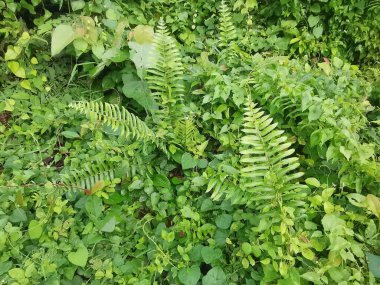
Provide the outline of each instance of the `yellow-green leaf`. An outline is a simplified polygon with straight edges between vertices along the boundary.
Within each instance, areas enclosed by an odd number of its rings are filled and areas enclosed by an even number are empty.
[[[43,229],[41,224],[36,220],[31,220],[29,224],[28,231],[30,239],[37,239],[41,236]]]
[[[7,111],[13,112],[12,111],[14,110],[15,100],[11,99],[6,99],[5,101],[5,105],[4,110]]]
[[[74,30],[71,26],[63,24],[61,24],[55,28],[52,34],[51,47],[51,55],[54,56],[58,54],[67,46],[74,40],[76,35]]]
[[[31,85],[29,80],[22,80],[20,83],[21,87],[23,87],[25,89],[31,90],[31,88],[32,90]]]
[[[22,67],[21,67],[19,63],[15,61],[11,61],[9,62],[8,63],[8,67],[11,71],[12,73],[18,77],[22,78],[26,78],[25,69]]]
[[[105,187],[105,182],[102,180],[98,180],[100,181],[97,181],[91,189],[90,191],[92,195],[93,194],[101,190]]]
[[[314,252],[308,248],[304,248],[302,251],[302,255],[306,258],[310,260],[313,260],[314,258]]]
[[[243,268],[247,269],[249,266],[249,262],[247,258],[243,258],[242,261]]]
[[[18,46],[10,46],[12,45],[8,46],[7,50],[5,54],[4,58],[6,61],[10,60],[14,60],[19,56],[22,51],[22,48]]]
[[[154,34],[154,31],[152,27],[151,26],[143,25],[137,25],[133,31],[133,35],[136,42],[140,44],[152,43]]]
[[[25,277],[25,273],[23,269],[19,268],[13,268],[8,271],[8,273],[10,277],[17,280],[22,279]]]
[[[374,213],[373,214],[379,218],[380,218],[380,199],[377,197],[371,194],[369,194],[367,195],[368,209],[370,210]]]
[[[32,57],[31,62],[33,64],[38,64],[38,61],[36,57]]]

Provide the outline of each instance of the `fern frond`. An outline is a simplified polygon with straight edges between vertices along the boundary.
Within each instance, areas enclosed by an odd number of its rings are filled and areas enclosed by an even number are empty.
[[[78,170],[73,170],[68,173],[62,174],[62,182],[67,185],[68,189],[72,191],[76,191],[79,189],[85,189],[89,190],[99,181],[103,180],[103,181],[107,180],[109,181],[113,180],[115,176],[115,172],[114,168],[111,168],[103,163],[92,164],[84,163],[82,169]]]
[[[298,158],[293,156],[295,150],[290,148],[291,143],[287,142],[287,137],[283,135],[284,131],[276,129],[278,123],[272,123],[273,119],[268,116],[249,99],[246,100],[244,111],[244,127],[242,131],[245,133],[241,140],[242,147],[241,152],[242,156],[240,161],[242,165],[241,174],[242,180],[240,184],[242,190],[250,194],[243,197],[239,202],[248,204],[257,201],[262,201],[275,200],[280,203],[287,200],[289,203],[293,198],[293,193],[298,192],[307,187],[298,183],[297,179],[301,177],[303,173],[297,171],[299,165]],[[296,197],[302,197],[301,193]]]
[[[149,176],[150,170],[146,163],[142,160],[141,156],[134,154],[134,156],[129,157],[118,164],[107,164],[104,162],[98,162],[84,163],[83,168],[70,170],[69,172],[61,174],[62,181],[67,188],[73,192],[78,190],[89,190],[94,187],[95,184],[100,181],[111,181],[117,177],[121,178],[123,177],[127,177],[131,178],[137,175],[143,176],[148,174]]]
[[[174,39],[170,36],[163,20],[160,18],[154,38],[153,44],[154,48],[153,61],[154,62],[152,67],[148,69],[148,76],[146,77],[154,99],[159,107],[159,109],[155,114],[157,120],[165,122],[170,127],[172,121],[181,116],[181,111],[183,102],[184,86],[182,82],[184,69],[181,60],[181,56]]]
[[[373,0],[369,2],[367,6],[367,9],[370,10],[374,10],[380,8],[380,0]]]
[[[273,115],[281,115],[281,117],[287,120],[290,125],[289,121],[294,122],[294,125],[297,125],[296,120],[300,119],[307,119],[308,115],[307,111],[302,109],[302,102],[297,96],[293,96],[292,92],[287,92],[272,90],[273,86],[266,84],[257,83],[252,86],[254,90],[253,95],[255,100],[258,100],[259,103],[264,105],[265,108]],[[294,89],[294,94],[305,93],[309,90],[298,90],[296,85]],[[265,103],[270,102],[270,105]],[[310,125],[310,122],[307,123]]]
[[[204,137],[200,134],[198,129],[194,122],[194,118],[189,115],[183,118],[176,121],[173,129],[174,135],[174,139],[172,142],[182,147],[187,151],[189,151],[195,154],[202,155],[204,149],[207,145],[207,142]]]
[[[237,36],[235,27],[232,21],[231,13],[228,5],[227,5],[225,0],[223,0],[220,7],[220,22],[219,26],[220,34],[220,41],[219,46],[224,48],[229,47],[230,47],[233,42],[236,38]]]
[[[285,206],[297,208],[304,203],[302,199],[307,195],[305,191],[308,187],[297,182],[297,181],[304,173],[297,171],[299,165],[298,158],[293,156],[295,150],[291,149],[287,137],[283,135],[284,131],[277,129],[277,124],[248,98],[245,103],[244,114],[244,121],[242,130],[245,135],[241,139],[241,156],[239,164],[239,170],[220,163],[216,172],[209,181],[207,191],[213,191],[212,198],[217,199],[223,196],[227,199],[231,199],[232,203],[249,205],[254,203],[255,209],[259,210],[268,215],[277,207]]]
[[[100,102],[86,101],[79,101],[70,103],[70,107],[75,109],[84,114],[91,120],[96,121],[100,121],[107,125],[111,126],[113,130],[120,130],[120,135],[136,140],[147,141],[153,142],[157,144],[157,140],[152,130],[142,121],[138,117],[131,113],[123,107],[119,105]]]

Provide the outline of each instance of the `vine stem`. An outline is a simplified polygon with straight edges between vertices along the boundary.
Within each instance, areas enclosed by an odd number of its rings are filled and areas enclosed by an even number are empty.
[[[145,235],[156,247],[156,248],[160,253],[168,258],[168,262],[174,267],[178,269],[170,260],[170,256],[167,255],[159,246],[148,234],[145,229],[145,225],[149,222],[152,221],[152,218],[149,219],[143,224],[142,229]]]

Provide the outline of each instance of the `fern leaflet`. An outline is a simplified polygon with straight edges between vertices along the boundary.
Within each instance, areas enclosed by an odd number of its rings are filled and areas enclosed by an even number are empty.
[[[175,41],[172,37],[170,37],[166,27],[164,21],[160,18],[153,42],[154,52],[152,59],[154,62],[153,66],[148,71],[148,76],[146,77],[154,99],[160,108],[155,114],[156,118],[159,122],[164,123],[164,128],[170,128],[172,122],[182,114],[181,109],[182,109],[184,88],[182,81],[183,79],[183,67],[180,54]]]
[[[268,116],[249,99],[247,99],[245,105],[244,112],[244,127],[242,131],[245,133],[241,140],[242,147],[241,151],[242,156],[240,161],[242,165],[241,174],[242,180],[240,184],[242,190],[249,194],[242,197],[239,202],[250,203],[257,201],[264,207],[265,203],[261,202],[270,200],[280,205],[286,201],[287,205],[297,203],[293,199],[304,196],[300,191],[307,187],[295,181],[304,174],[296,171],[300,165],[297,157],[292,156],[295,151],[290,148],[291,143],[287,142],[287,137],[283,135],[284,131],[276,129],[277,123],[272,123],[273,119]]]
[[[223,0],[220,7],[220,22],[219,26],[220,32],[220,41],[219,46],[224,48],[232,46],[231,45],[237,36],[236,34],[236,30],[232,21],[231,13],[229,8],[225,1]]]
[[[147,125],[136,116],[125,109],[124,107],[113,104],[99,102],[95,102],[77,101],[79,102],[74,102],[69,105],[70,107],[75,109],[84,114],[91,120],[96,121],[100,121],[112,127],[113,130],[120,130],[120,134],[132,139],[137,140],[149,141],[153,142],[157,144],[157,141],[153,132]]]

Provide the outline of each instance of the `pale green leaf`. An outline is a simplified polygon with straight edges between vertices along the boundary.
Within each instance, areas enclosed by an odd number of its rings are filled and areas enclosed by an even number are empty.
[[[56,27],[52,33],[51,46],[51,56],[54,56],[58,54],[75,39],[76,35],[74,30],[70,25],[62,24],[61,24]]]
[[[41,223],[36,220],[31,220],[29,224],[28,229],[29,237],[32,239],[37,239],[41,236],[43,229]]]
[[[75,252],[70,252],[68,255],[68,259],[72,264],[83,267],[87,264],[88,255],[89,255],[87,248],[86,248],[82,246]]]

